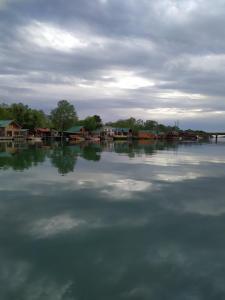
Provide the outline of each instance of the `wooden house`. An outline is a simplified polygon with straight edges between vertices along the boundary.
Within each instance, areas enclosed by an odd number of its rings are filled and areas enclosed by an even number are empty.
[[[21,135],[25,138],[23,139],[27,139],[29,134],[29,129],[21,129]]]
[[[166,139],[169,140],[178,140],[180,138],[179,133],[180,132],[174,131],[170,131],[172,132],[168,132],[166,135]]]
[[[139,139],[155,139],[157,138],[157,134],[151,131],[147,130],[140,130],[139,132],[138,130],[137,137]]]
[[[101,138],[104,140],[113,140],[114,131],[112,130],[115,129],[111,126],[104,126],[101,131]]]
[[[2,139],[6,139],[8,140],[22,137],[21,129],[22,131],[22,129],[20,125],[16,122],[12,120],[0,120],[0,138]]]
[[[180,135],[180,137],[184,140],[197,140],[198,138],[198,137],[194,132],[190,131],[187,130],[187,131],[182,132]]]
[[[85,129],[84,126],[74,126],[68,129],[69,130],[64,131],[64,136],[72,140],[82,140],[86,138],[84,137],[86,137],[88,133]]]
[[[100,141],[101,139],[102,137],[103,139],[103,134],[102,136],[103,132],[99,129],[97,129],[95,130],[90,132],[89,137],[90,140],[96,141]]]
[[[41,139],[46,139],[51,137],[51,132],[50,128],[36,128],[35,131],[35,136],[38,137],[43,138]]]
[[[128,128],[114,128],[112,129],[113,133],[113,138],[116,139],[123,139],[132,138],[133,134],[132,129]]]

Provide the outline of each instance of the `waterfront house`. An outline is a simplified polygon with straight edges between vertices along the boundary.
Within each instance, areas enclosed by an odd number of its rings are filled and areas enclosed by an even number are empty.
[[[137,137],[139,139],[155,139],[157,138],[157,134],[155,132],[148,130],[140,130],[139,132],[138,130]]]
[[[51,132],[50,128],[36,128],[35,131],[35,136],[38,137],[43,138],[41,139],[46,139],[51,137]]]
[[[180,137],[184,140],[197,140],[198,137],[197,136],[195,133],[189,130],[185,131],[180,133]]]
[[[174,140],[179,139],[180,135],[179,136],[179,132],[175,131],[171,131],[166,134],[166,139],[170,140]]]
[[[107,135],[112,136],[114,132],[114,128],[111,126],[103,126],[102,131]]]
[[[101,138],[104,138],[103,132],[99,129],[98,129],[91,131],[89,134],[89,139],[95,141],[100,141]]]
[[[2,139],[6,139],[8,140],[21,137],[22,136],[21,132],[22,128],[21,127],[18,123],[13,120],[0,120],[0,138]]]
[[[113,138],[116,139],[121,139],[132,138],[133,134],[132,129],[128,128],[113,128]]]
[[[89,133],[85,130],[84,126],[74,126],[68,129],[69,130],[64,131],[64,136],[70,139],[75,140],[80,140],[84,139],[87,135]]]
[[[113,138],[114,132],[114,128],[111,126],[103,126],[101,133],[101,138],[105,140],[112,140]]]
[[[29,134],[29,129],[21,129],[21,135],[25,138],[23,139],[27,139]]]

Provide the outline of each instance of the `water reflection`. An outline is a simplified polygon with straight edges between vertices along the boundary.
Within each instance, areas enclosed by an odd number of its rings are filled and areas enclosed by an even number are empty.
[[[59,147],[58,145],[52,148],[49,156],[51,161],[52,165],[57,168],[58,172],[63,175],[74,171],[74,168],[76,164],[78,153],[76,148],[72,147],[61,146]]]
[[[134,158],[136,156],[145,154],[149,155],[153,155],[159,150],[172,149],[176,150],[178,147],[178,143],[167,143],[151,141],[141,141],[135,143],[129,142],[101,143],[103,144],[97,143],[65,144],[56,143],[50,144],[44,144],[40,143],[32,144],[27,143],[23,144],[19,144],[12,142],[0,143],[0,169],[5,169],[11,168],[17,171],[22,171],[38,165],[45,162],[47,158],[50,159],[51,164],[58,170],[59,174],[65,175],[66,174],[74,171],[78,156],[86,160],[95,161],[100,161],[102,152],[114,152],[120,154],[124,154],[130,158]]]
[[[78,156],[88,160],[92,160],[96,161],[100,160],[100,155],[101,149],[99,145],[88,144],[74,145],[64,145],[56,143],[52,144],[16,144],[11,142],[9,143],[0,143],[0,168],[5,170],[11,168],[14,170],[21,171],[36,166],[40,163],[44,163],[49,158],[53,166],[57,169],[59,173],[63,175],[74,171]]]
[[[224,282],[225,270],[225,241],[224,237],[225,219],[225,155],[225,144],[200,144],[115,143],[101,144],[62,145],[17,145],[5,144],[0,156],[1,165],[0,176],[0,298],[6,300],[22,299],[27,300],[59,300],[84,299],[89,300],[134,299],[141,300],[188,299],[207,300],[225,298]],[[24,161],[18,169],[16,158]],[[13,170],[22,170],[24,166],[24,172],[16,172]]]
[[[48,149],[45,148],[47,147],[40,147],[36,145],[22,144],[18,144],[11,142],[7,143],[0,143],[0,169],[6,169],[11,168],[14,170],[18,171],[22,171],[30,168],[44,162],[45,161]]]

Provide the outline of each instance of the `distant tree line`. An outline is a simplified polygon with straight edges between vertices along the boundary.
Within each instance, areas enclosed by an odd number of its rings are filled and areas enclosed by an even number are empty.
[[[66,100],[62,100],[58,102],[58,103],[56,108],[51,111],[49,115],[45,114],[44,111],[36,109],[30,108],[29,106],[22,103],[14,103],[9,105],[4,103],[0,104],[0,119],[3,120],[10,119],[14,120],[18,123],[24,128],[28,129],[32,129],[40,127],[47,128],[45,127],[57,129],[59,131],[63,131],[68,129],[73,126],[78,125],[84,126],[88,130],[96,130],[102,127],[103,125],[101,118],[97,115],[87,117],[83,120],[79,120],[77,114],[75,107],[70,103]]]
[[[130,128],[134,131],[143,130],[149,130],[157,132],[162,132],[164,133],[174,131],[178,131],[180,130],[178,126],[176,124],[173,126],[168,126],[164,125],[152,120],[147,120],[145,121],[141,119],[136,119],[132,117],[127,119],[122,119],[115,122],[109,122],[105,124],[108,126],[110,126],[118,128]]]
[[[1,104],[0,105],[0,119],[4,120],[9,119],[15,120],[17,122],[24,128],[31,129],[39,127],[49,127],[51,122],[50,121],[49,117],[41,110],[33,109],[28,106],[21,103],[14,103],[10,105],[4,104],[5,103]]]
[[[0,119],[10,119],[14,120],[19,123],[22,127],[28,129],[32,129],[40,127],[49,128],[53,128],[61,132],[66,130],[73,126],[84,126],[88,130],[92,131],[100,129],[104,125],[103,123],[101,117],[98,115],[88,116],[84,119],[79,119],[74,105],[70,103],[66,100],[62,100],[57,103],[57,107],[52,110],[48,116],[44,111],[36,109],[30,108],[29,106],[22,103],[14,103],[9,105],[4,103],[0,104]],[[177,123],[174,123],[174,126],[168,126],[159,123],[153,120],[148,120],[136,119],[132,117],[126,119],[121,119],[117,121],[113,122],[109,122],[105,124],[105,125],[114,127],[119,128],[130,128],[134,131],[143,130],[148,130],[165,133],[173,131],[181,131]],[[205,133],[202,131],[191,131],[197,133]]]

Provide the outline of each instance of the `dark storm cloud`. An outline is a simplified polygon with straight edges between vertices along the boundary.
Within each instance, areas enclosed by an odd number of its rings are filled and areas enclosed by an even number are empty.
[[[74,103],[82,116],[99,110],[107,119],[133,115],[137,117],[164,119],[166,123],[179,118],[188,127],[197,124],[206,128],[220,128],[225,120],[224,84],[225,80],[225,4],[223,0],[211,1],[192,0],[184,1],[168,0],[152,1],[142,0],[138,1],[132,0],[125,1],[113,0],[79,0],[66,2],[61,0],[21,0],[0,0],[0,94],[4,101],[10,102],[24,99],[26,103],[50,110],[59,99],[66,97]],[[170,109],[170,114],[166,114],[166,109]],[[219,112],[220,119],[214,115]]]

